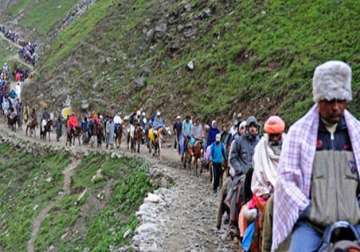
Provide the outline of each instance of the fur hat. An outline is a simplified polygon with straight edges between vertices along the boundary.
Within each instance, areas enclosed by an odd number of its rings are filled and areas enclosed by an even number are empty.
[[[339,61],[329,61],[325,63],[316,67],[313,78],[313,98],[316,103],[324,99],[329,101],[334,99],[350,101],[352,100],[351,82],[351,78],[352,74],[351,69],[349,65],[343,62]]]

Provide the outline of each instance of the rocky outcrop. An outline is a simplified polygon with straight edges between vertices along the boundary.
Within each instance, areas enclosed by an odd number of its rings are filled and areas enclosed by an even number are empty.
[[[74,6],[69,12],[66,16],[53,30],[49,35],[50,41],[54,39],[58,34],[82,15],[97,1],[95,0],[80,0],[79,3]]]

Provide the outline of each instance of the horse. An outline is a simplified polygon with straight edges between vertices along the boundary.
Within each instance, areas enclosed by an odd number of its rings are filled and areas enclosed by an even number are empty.
[[[198,176],[199,160],[200,160],[203,153],[202,141],[200,140],[198,141],[196,141],[193,147],[193,165],[195,169],[195,175]],[[203,167],[201,164],[200,166],[200,175],[201,175],[203,171]]]
[[[123,130],[123,125],[121,124],[116,128],[115,133],[115,143],[118,149],[119,148],[120,148],[122,140]]]
[[[94,126],[94,132],[97,138],[97,147],[101,147],[102,143],[103,140],[105,139],[104,130],[103,124],[100,122],[101,123],[96,123]]]
[[[81,127],[78,126],[74,128],[70,128],[67,132],[67,136],[66,145],[67,146],[68,142],[70,146],[74,145],[75,147],[75,140],[78,139],[79,147],[81,144],[81,140],[80,140],[82,135],[82,131]]]
[[[162,136],[164,133],[162,128],[160,128],[156,130],[158,131],[153,131],[154,136],[152,137],[150,137],[150,153],[152,148],[153,150],[153,156],[156,157],[160,157],[161,150],[161,146]]]
[[[131,152],[135,152],[140,153],[140,148],[142,141],[143,134],[143,130],[141,126],[137,125],[135,128],[134,137],[130,139],[131,145]]]
[[[26,128],[26,136],[28,136],[28,132],[30,129],[30,135],[31,137],[34,133],[36,138],[36,133],[35,129],[38,125],[38,123],[36,119],[37,118],[34,118],[28,122]]]
[[[16,125],[18,116],[17,115],[13,116],[11,115],[13,114],[10,114],[7,116],[8,126],[12,131],[16,132]]]
[[[191,171],[193,166],[195,170],[194,172],[196,176],[198,176],[199,160],[200,160],[203,153],[202,141],[200,140],[194,141],[196,142],[192,145],[189,144],[189,140],[187,137],[184,141],[185,151],[184,155],[183,162],[184,169],[186,169],[188,164],[190,171]],[[200,165],[200,175],[202,174],[203,170],[203,165]]]
[[[184,154],[182,158],[183,168],[185,169],[187,168],[187,164],[191,169],[191,163],[192,159],[193,151],[189,143],[189,137],[185,137],[184,140]]]
[[[40,139],[46,140],[46,136],[48,135],[49,141],[50,143],[51,139],[51,129],[53,125],[53,121],[52,120],[48,120],[44,119],[41,121],[40,134]]]

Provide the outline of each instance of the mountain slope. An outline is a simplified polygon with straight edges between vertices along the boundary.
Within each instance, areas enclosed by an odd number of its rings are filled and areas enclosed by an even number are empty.
[[[88,100],[94,109],[105,110],[111,105],[123,110],[135,109],[141,106],[150,112],[159,109],[169,116],[178,113],[192,112],[207,118],[214,116],[229,117],[234,112],[253,113],[264,118],[271,113],[280,113],[291,123],[311,106],[311,79],[315,66],[329,59],[345,60],[353,67],[354,102],[351,109],[359,115],[359,90],[360,32],[357,28],[360,18],[360,7],[355,0],[298,2],[293,0],[261,1],[210,1],[200,0],[186,1],[134,0],[118,1],[100,0],[85,14],[58,36],[42,59],[38,80],[31,87],[31,92],[26,92],[29,98],[34,96],[33,91],[39,98],[35,101],[48,100],[59,111],[67,100],[71,100],[72,106],[79,108],[83,99]],[[195,68],[191,71],[186,66],[191,60]]]
[[[28,33],[32,39],[37,40],[46,38],[46,34],[54,28],[55,24],[63,19],[66,14],[79,0],[67,0],[55,1],[39,0],[35,1],[31,0],[15,0],[11,1],[5,0],[0,0],[6,7],[1,16],[1,22],[9,22],[13,24],[18,28],[29,31]]]

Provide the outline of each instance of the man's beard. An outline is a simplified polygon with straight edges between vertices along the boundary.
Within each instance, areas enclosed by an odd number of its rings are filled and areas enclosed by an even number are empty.
[[[269,141],[269,145],[272,150],[273,150],[276,155],[280,155],[281,151],[282,143],[281,141]]]

